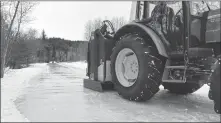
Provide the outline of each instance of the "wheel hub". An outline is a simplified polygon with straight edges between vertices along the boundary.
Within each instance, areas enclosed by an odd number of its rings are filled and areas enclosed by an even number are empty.
[[[125,48],[121,50],[118,54],[117,59],[116,57],[115,67],[116,73],[118,80],[123,86],[128,87],[132,86],[135,82],[138,76],[139,71],[139,67],[138,62],[136,55],[132,50],[128,48]]]
[[[135,55],[133,55],[125,57],[124,61],[123,62],[124,67],[125,71],[124,73],[124,77],[129,80],[133,80],[137,78],[138,72],[138,64],[136,59],[135,57],[134,59]]]

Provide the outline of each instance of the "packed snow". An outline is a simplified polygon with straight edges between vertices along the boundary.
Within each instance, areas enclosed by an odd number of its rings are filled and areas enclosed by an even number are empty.
[[[31,64],[30,67],[21,69],[14,69],[14,70],[7,68],[5,69],[5,73],[4,78],[1,78],[1,121],[4,122],[24,122],[29,120],[23,116],[16,108],[14,104],[14,102],[18,96],[22,94],[22,90],[28,86],[28,83],[30,79],[36,76],[43,71],[46,66],[47,68],[46,64]]]
[[[71,68],[71,69],[78,68],[86,70],[87,66],[87,65],[86,61],[81,61],[77,62],[62,62],[58,64],[64,66]]]
[[[128,121],[143,122],[154,121],[161,122],[176,121],[215,122],[220,121],[220,116],[213,111],[213,102],[208,99],[208,94],[209,86],[205,85],[195,93],[185,96],[181,96],[173,94],[170,94],[160,86],[160,90],[150,101],[142,103],[137,103],[122,99],[115,91],[101,93],[83,88],[83,78],[86,78],[86,72],[87,64],[84,60],[80,62],[66,62],[43,64],[35,64],[28,68],[17,70],[8,70],[5,77],[2,79],[2,121],[29,121],[33,122],[52,121],[80,122],[84,121],[91,122],[104,122],[108,121],[113,122]],[[15,79],[18,83],[14,83]],[[4,102],[3,100],[4,95]]]

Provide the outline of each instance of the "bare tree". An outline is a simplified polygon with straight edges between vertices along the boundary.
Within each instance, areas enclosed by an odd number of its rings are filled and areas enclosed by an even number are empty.
[[[217,1],[194,1],[193,3],[192,1],[193,13],[194,14],[200,14],[201,13],[210,10],[207,8],[209,7],[211,10],[219,9],[220,8],[220,4],[219,3],[221,2]],[[208,4],[208,7],[207,6]]]
[[[91,35],[92,29],[92,21],[91,20],[87,22],[85,26],[85,30],[84,37],[86,40],[89,40]]]
[[[3,56],[2,58],[3,54],[4,50],[3,51],[5,44],[5,31],[4,24],[5,26],[5,21],[3,17],[3,12],[1,11],[2,9],[2,3],[0,0],[0,4],[1,18],[1,25],[0,23],[1,31],[1,79],[3,77],[4,73],[4,69]]]
[[[84,38],[87,40],[89,40],[91,36],[92,31],[94,31],[99,28],[100,28],[100,27],[102,24],[102,20],[99,18],[97,18],[93,20],[89,20],[85,25],[85,29]]]
[[[84,38],[87,40],[89,40],[91,36],[91,33],[97,29],[101,27],[102,23],[102,20],[99,18],[97,18],[93,20],[89,20],[85,25],[85,29]],[[116,30],[117,30],[125,24],[127,23],[127,22],[124,17],[115,17],[111,19],[111,21],[115,29]]]
[[[32,34],[26,34],[23,32],[21,32],[21,30],[22,24],[26,24],[31,21],[32,21],[32,18],[30,18],[31,16],[29,15],[33,9],[37,4],[37,2],[31,2],[25,1],[21,1],[18,7],[17,16],[16,16],[14,21],[14,25],[12,29],[12,33],[11,33],[8,47],[6,55],[6,64],[8,64],[8,63],[11,58],[12,54],[11,49],[12,51],[12,46],[13,42],[12,41],[26,40],[31,37],[29,36]],[[8,10],[9,16],[10,14],[10,10]],[[22,37],[19,36],[24,36]],[[30,32],[30,29],[29,30]]]
[[[101,27],[102,23],[102,22],[101,18],[98,18],[94,20],[93,23],[92,29],[95,30]]]
[[[34,40],[39,38],[39,36],[37,35],[39,35],[37,30],[32,28],[30,28],[26,31],[28,32],[21,32],[20,37],[19,35],[20,39],[27,40]]]
[[[116,30],[117,30],[121,27],[127,23],[127,22],[124,17],[113,17],[111,21],[113,25],[113,26],[115,29]]]
[[[4,41],[5,46],[4,47],[3,53],[1,57],[1,78],[3,78],[4,74],[5,63],[7,51],[8,50],[9,40],[8,40],[11,33],[12,27],[14,23],[15,18],[17,14],[19,5],[20,3],[20,1],[17,1],[17,2],[13,16],[12,20],[11,20],[9,28],[6,33],[7,33],[5,39],[1,40]]]
[[[30,22],[31,20],[28,15],[37,4],[36,2],[30,2],[24,1],[26,2],[21,2],[19,8],[18,14],[19,16],[17,18],[17,32],[16,32],[14,40],[16,41],[20,33],[21,24]]]
[[[1,3],[1,7],[3,4],[3,7],[1,9],[1,21],[3,22],[4,19],[4,30],[3,28],[4,33],[0,35],[2,35],[4,36],[4,40],[1,41],[1,45],[2,45],[4,50],[1,50],[2,54],[1,57],[1,66],[4,66],[7,64],[11,56],[11,51],[12,49],[11,44],[12,46],[12,41],[17,41],[22,34],[21,30],[22,24],[30,22],[31,20],[29,15],[34,6],[37,5],[37,2],[19,1],[4,1],[2,2]],[[2,74],[4,74],[4,70],[3,72],[4,67],[2,67],[2,71],[1,69]],[[25,36],[25,34],[22,35]],[[27,37],[29,36],[28,34]],[[25,37],[21,37],[23,38]],[[23,40],[25,39],[21,39]],[[1,76],[3,77],[3,75]]]
[[[41,34],[42,34],[41,38],[42,36],[42,40],[46,40],[46,35],[44,29]]]

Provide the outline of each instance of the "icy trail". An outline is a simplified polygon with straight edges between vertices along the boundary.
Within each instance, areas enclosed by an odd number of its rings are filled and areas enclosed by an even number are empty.
[[[137,103],[122,99],[115,91],[110,91],[102,93],[97,92],[84,88],[82,79],[86,77],[86,68],[87,64],[83,62],[76,62],[74,63],[62,63],[48,64],[48,66],[40,75],[30,80],[30,86],[24,90],[25,94],[16,99],[15,103],[18,110],[32,122],[43,122],[41,121],[49,122],[57,121],[66,122],[103,122],[107,121],[114,122],[155,122],[153,121],[162,122],[180,121],[199,122],[214,122],[220,121],[220,115],[217,115],[213,110],[213,103],[207,96],[209,87],[206,85],[196,92],[185,96],[172,94],[169,93],[161,87],[161,90],[149,101],[141,103]]]
[[[36,76],[40,73],[41,73],[44,68],[47,67],[46,64],[32,64],[30,67],[21,69],[14,70],[8,69],[7,70],[5,74],[4,78],[1,79],[1,122],[25,122],[29,121],[17,110],[15,105],[14,102],[18,96],[19,96],[22,94],[22,90],[28,86],[28,83],[30,79]]]
[[[86,77],[86,70],[87,64],[84,62],[66,63],[62,63],[36,64],[29,68],[18,70],[9,70],[5,78],[1,80],[2,82],[2,121],[21,121],[19,122],[28,121],[34,122],[51,121],[62,122],[66,121],[71,122],[83,121],[88,122],[103,122],[107,121],[114,122],[128,121],[137,122],[155,122],[153,121],[162,122],[180,121],[199,122],[216,122],[220,121],[220,116],[213,111],[213,103],[207,96],[209,87],[206,85],[196,92],[186,96],[182,96],[169,93],[161,87],[161,90],[149,101],[141,103],[137,103],[126,100],[120,97],[117,93],[112,91],[101,93],[83,88],[83,83],[82,79]],[[28,120],[24,118],[28,118]]]

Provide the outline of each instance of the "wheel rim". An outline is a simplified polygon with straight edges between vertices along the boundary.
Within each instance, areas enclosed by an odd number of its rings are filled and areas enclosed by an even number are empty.
[[[128,48],[123,48],[118,54],[115,63],[115,70],[117,78],[120,84],[125,87],[129,87],[133,85],[135,83],[138,76],[139,71],[139,67],[138,60],[136,55],[132,50]]]

